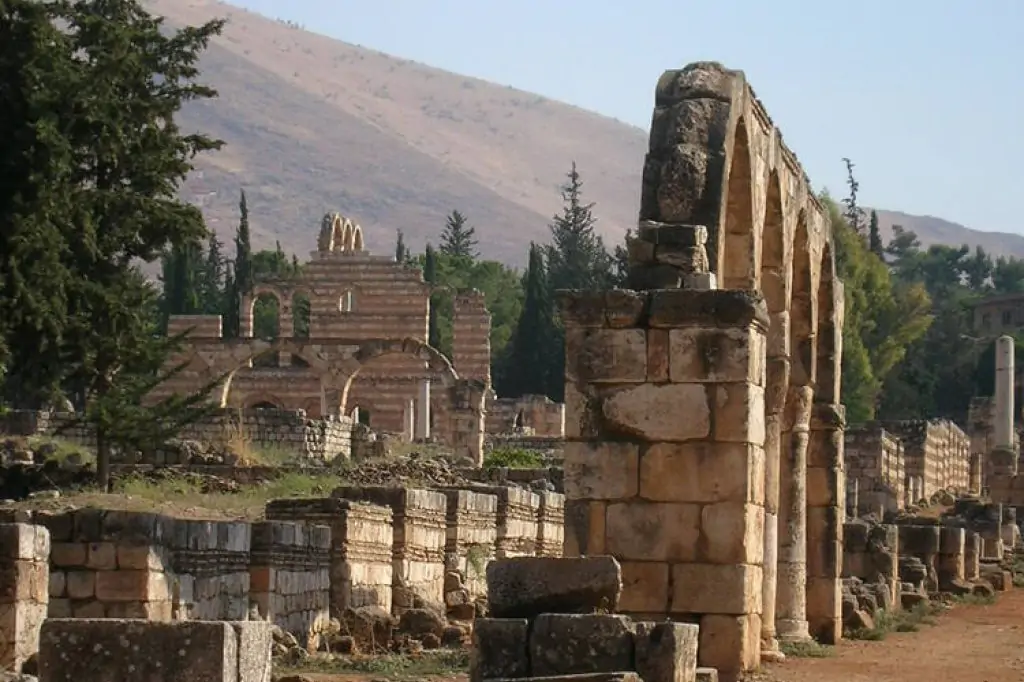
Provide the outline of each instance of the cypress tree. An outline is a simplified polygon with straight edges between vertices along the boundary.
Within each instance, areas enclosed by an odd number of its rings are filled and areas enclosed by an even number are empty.
[[[870,251],[879,257],[884,259],[884,255],[885,247],[881,238],[877,212],[873,209],[870,214],[869,229],[869,247]]]
[[[510,350],[504,371],[504,391],[510,398],[528,394],[551,395],[554,384],[561,384],[563,380],[556,368],[562,364],[556,362],[552,354],[559,352],[560,348],[553,348],[552,340],[555,325],[553,303],[550,293],[542,248],[531,242],[528,268],[524,276],[525,298],[522,311],[510,341]]]
[[[237,291],[239,296],[251,294],[254,286],[253,275],[252,252],[248,210],[246,195],[244,189],[240,191],[239,212],[239,222],[236,233],[235,242],[236,253],[235,257],[234,276]]]
[[[404,234],[402,230],[398,228],[397,233],[395,252],[395,259],[397,263],[406,263],[409,259],[410,253],[404,241]]]

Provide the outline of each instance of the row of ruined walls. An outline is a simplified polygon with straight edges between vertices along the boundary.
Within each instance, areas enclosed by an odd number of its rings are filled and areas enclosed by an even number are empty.
[[[847,481],[847,510],[853,516],[876,513],[880,518],[887,512],[896,512],[943,492],[969,491],[977,494],[981,492],[981,456],[972,452],[970,439],[964,431],[951,420],[926,420],[873,422],[849,426],[845,434],[845,461]]]
[[[337,458],[347,459],[352,456],[353,420],[350,416],[311,418],[302,410],[241,409],[222,408],[182,428],[178,440],[190,440],[205,444],[239,447],[243,445],[256,449],[289,452],[299,459],[320,462],[329,462]],[[95,448],[95,436],[91,428],[78,422],[80,415],[68,412],[13,410],[0,417],[0,433],[25,437],[45,436],[56,437],[90,448]],[[116,464],[181,465],[189,464],[190,453],[184,449],[167,447],[148,452],[114,452],[111,461]]]
[[[246,621],[254,604],[261,615],[302,639],[348,608],[375,606],[394,613],[422,605],[452,606],[453,596],[445,593],[446,573],[459,572],[467,594],[454,595],[460,605],[486,593],[485,568],[493,558],[562,555],[564,497],[554,492],[537,493],[516,487],[480,486],[474,489],[338,488],[328,498],[275,500],[267,505],[265,522],[187,520],[157,514],[88,508],[60,513],[12,511],[0,513],[0,598],[7,599],[0,609],[0,666],[14,668],[37,648],[39,623],[45,618],[136,618],[157,621],[208,620]]]

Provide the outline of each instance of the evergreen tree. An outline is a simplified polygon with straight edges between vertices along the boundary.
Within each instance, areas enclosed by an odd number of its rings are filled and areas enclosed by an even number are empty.
[[[211,230],[209,236],[203,271],[201,298],[200,308],[204,314],[220,314],[223,308],[224,284],[224,273],[225,263],[223,253],[223,246],[215,231]]]
[[[440,253],[453,257],[475,258],[479,255],[476,249],[475,228],[468,225],[466,217],[457,210],[453,210],[447,218],[446,224],[441,236]]]
[[[68,56],[70,38],[55,27],[50,6],[30,0],[8,0],[0,10],[0,175],[0,301],[0,365],[3,369],[0,402],[18,408],[38,409],[59,396],[62,373],[61,350],[68,318],[68,291],[72,275],[66,261],[66,217],[73,206],[67,187],[72,151],[64,138],[58,114],[68,111],[80,94]]]
[[[235,279],[232,261],[225,261],[224,292],[222,299],[222,308],[220,312],[222,319],[222,335],[228,339],[237,338],[240,334],[240,322],[239,318],[240,308],[240,297]]]
[[[864,217],[863,212],[858,203],[859,183],[856,179],[854,173],[855,166],[850,159],[844,157],[842,161],[846,164],[847,176],[848,196],[842,200],[845,207],[844,217],[848,225],[858,234],[863,234],[864,224]]]
[[[241,189],[239,205],[239,222],[236,233],[235,242],[236,252],[235,256],[234,277],[237,290],[240,296],[251,294],[254,286],[254,277],[252,261],[252,249],[246,193]]]
[[[400,229],[397,231],[397,235],[395,251],[395,259],[397,263],[404,263],[408,262],[410,254],[408,249],[404,241],[404,232]]]
[[[85,407],[84,419],[95,433],[99,484],[108,488],[110,452],[113,447],[132,447],[154,429],[152,415],[158,414],[162,425],[173,430],[196,416],[174,400],[143,410],[137,402],[125,403],[144,377],[153,379],[152,364],[166,359],[167,343],[153,336],[157,318],[155,293],[145,286],[136,262],[154,262],[161,254],[199,242],[207,235],[200,210],[179,198],[177,192],[198,153],[218,148],[221,143],[202,134],[182,134],[174,119],[185,101],[212,98],[216,92],[195,82],[199,55],[223,26],[222,20],[171,32],[135,0],[72,0],[44,4],[54,22],[63,28],[64,39],[48,45],[70,106],[50,111],[52,129],[61,133],[68,161],[62,186],[71,207],[65,217],[63,257],[71,274],[68,302],[69,322],[64,339],[66,385]]]
[[[869,229],[869,250],[880,258],[884,258],[884,245],[881,238],[877,212],[873,209],[870,214]]]
[[[436,349],[440,347],[439,308],[440,304],[440,297],[438,292],[432,291],[429,301],[428,330],[428,344]],[[426,248],[423,273],[424,281],[433,287],[438,281],[437,255],[432,246],[428,243]]]
[[[614,285],[618,288],[626,288],[628,281],[629,262],[628,253],[629,245],[634,237],[631,227],[626,233],[622,244],[616,245],[613,256],[613,263],[612,278]]]
[[[583,184],[574,161],[567,177],[567,182],[562,186],[563,209],[560,215],[555,216],[550,227],[552,241],[544,253],[549,283],[553,290],[564,289],[597,290],[609,288],[613,284],[612,258],[608,253],[601,237],[595,230],[596,219],[593,215],[594,203],[584,203],[582,197]]]
[[[201,312],[202,273],[201,250],[197,242],[190,242],[172,247],[168,258],[170,280],[165,286],[166,295],[165,306],[168,315],[193,315]]]
[[[528,268],[524,276],[525,298],[521,314],[515,327],[501,374],[504,395],[514,397],[530,394],[551,395],[555,387],[565,382],[559,369],[562,365],[553,354],[561,351],[561,347],[554,348],[551,340],[555,334],[555,319],[553,303],[549,288],[542,247],[531,243]]]

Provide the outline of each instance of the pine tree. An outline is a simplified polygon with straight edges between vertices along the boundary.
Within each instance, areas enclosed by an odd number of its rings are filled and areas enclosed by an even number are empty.
[[[441,236],[440,252],[448,256],[475,259],[478,255],[476,249],[475,228],[468,225],[466,217],[457,210],[453,210],[447,218],[447,222]]]
[[[62,134],[68,172],[61,187],[72,209],[64,216],[63,258],[71,275],[68,304],[69,322],[63,342],[66,359],[64,383],[84,405],[82,420],[90,426],[96,438],[98,482],[108,488],[111,448],[131,448],[154,431],[153,415],[159,415],[161,427],[178,428],[197,414],[176,401],[168,401],[143,409],[133,401],[136,387],[153,377],[152,365],[165,361],[168,343],[156,337],[156,292],[147,285],[136,263],[156,261],[162,253],[199,243],[207,234],[200,209],[181,200],[176,192],[192,168],[192,159],[201,152],[219,148],[222,143],[202,134],[182,134],[175,119],[185,101],[213,98],[216,92],[196,83],[198,58],[212,37],[221,32],[222,20],[166,34],[163,22],[146,11],[138,0],[84,1],[42,3],[65,37],[48,46],[60,81],[59,92],[69,106],[51,109],[51,130]]]
[[[395,251],[395,259],[397,263],[405,263],[409,261],[410,253],[404,241],[404,234],[402,230],[398,228]]]
[[[438,293],[432,291],[429,301],[428,330],[428,345],[436,349],[440,347],[440,333],[438,313],[440,302],[440,297]],[[433,247],[428,242],[425,252],[423,276],[425,282],[433,287],[437,282],[437,255]]]
[[[567,177],[567,181],[562,187],[563,209],[560,215],[555,215],[550,226],[552,241],[545,250],[548,279],[552,290],[564,289],[597,290],[609,288],[613,282],[613,262],[605,247],[603,240],[595,231],[596,219],[593,215],[593,203],[583,203],[582,194],[583,183],[574,161]]]
[[[879,257],[884,259],[884,252],[885,248],[881,238],[877,212],[873,209],[870,214],[869,229],[869,247],[870,251]]]
[[[858,201],[859,183],[856,179],[854,173],[855,166],[850,159],[844,157],[843,161],[846,167],[847,175],[848,196],[842,200],[845,207],[845,212],[844,216],[849,226],[857,233],[862,235],[864,230],[864,212],[859,206]]]
[[[613,263],[612,278],[614,285],[618,288],[626,288],[628,281],[628,275],[629,265],[628,250],[629,244],[634,237],[631,227],[626,233],[622,244],[616,245],[613,256]]]
[[[564,392],[564,386],[560,392],[552,389],[565,382],[558,368],[562,365],[552,353],[562,352],[560,347],[553,348],[552,340],[555,335],[555,318],[552,298],[550,294],[542,247],[531,242],[528,268],[524,276],[525,301],[510,342],[509,353],[505,359],[502,374],[505,394],[511,398],[529,394],[546,395]]]
[[[254,276],[253,272],[251,238],[246,193],[241,189],[239,205],[239,222],[236,233],[235,242],[236,253],[235,257],[234,276],[237,290],[240,296],[251,294],[254,286]]]
[[[222,307],[220,311],[222,318],[222,334],[224,338],[229,339],[237,338],[240,334],[239,328],[240,324],[239,317],[240,309],[239,294],[231,261],[227,261],[225,265],[224,284],[224,294],[222,298]]]
[[[220,314],[223,307],[224,284],[224,271],[225,263],[223,253],[223,245],[215,231],[211,230],[209,235],[205,257],[203,272],[200,308],[203,314]]]

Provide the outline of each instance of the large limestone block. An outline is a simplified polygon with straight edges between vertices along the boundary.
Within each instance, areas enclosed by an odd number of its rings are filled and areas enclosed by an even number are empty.
[[[640,465],[639,445],[634,443],[614,442],[582,442],[575,441],[564,444],[564,483],[566,496],[571,499],[620,499],[632,497],[637,494],[638,469]]]
[[[528,652],[529,632],[529,623],[527,619],[481,618],[474,621],[473,634],[473,643],[470,667],[470,682],[481,682],[486,679],[520,679],[528,676],[530,671]]]
[[[132,680],[144,680],[148,682],[239,682],[238,636],[230,623],[214,621],[159,623],[137,620],[95,619],[49,619],[43,623],[40,639],[40,682],[126,682]]]
[[[622,588],[622,575],[619,563],[611,556],[596,556],[575,558],[521,557],[496,560],[487,566],[487,577],[490,613],[496,618],[530,618],[542,613],[589,613],[600,609],[614,611],[617,607]]]
[[[668,622],[660,623],[643,622],[637,624],[635,641],[636,669],[645,682],[692,682],[696,674],[699,629],[698,625]]]
[[[634,622],[626,616],[597,614],[583,615],[555,614],[544,614],[537,617],[531,628],[529,647],[531,674],[535,676],[565,675],[628,670],[633,667],[635,659]]]
[[[603,400],[602,411],[608,433],[634,437],[648,441],[684,441],[708,438],[711,431],[711,409],[706,388],[700,384],[644,384],[613,392]]]
[[[762,502],[764,497],[765,457],[763,447],[747,443],[719,443],[696,442],[692,443],[654,443],[646,450],[640,463],[639,482],[640,496],[651,501],[667,502],[710,503],[728,501]],[[568,461],[571,448],[566,447],[568,492]]]

